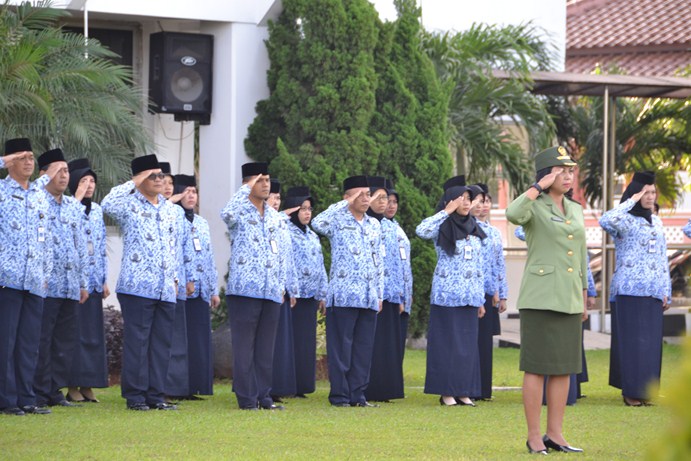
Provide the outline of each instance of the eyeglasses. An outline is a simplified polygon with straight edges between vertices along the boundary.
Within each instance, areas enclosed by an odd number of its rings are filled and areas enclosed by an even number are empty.
[[[300,207],[300,211],[307,211],[311,212],[313,211],[313,207]]]
[[[164,179],[166,175],[164,173],[160,172],[161,173],[153,173],[148,176],[147,179],[151,181],[155,181],[157,179],[162,180]]]

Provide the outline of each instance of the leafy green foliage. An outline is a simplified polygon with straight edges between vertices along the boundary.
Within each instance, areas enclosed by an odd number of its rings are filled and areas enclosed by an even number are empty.
[[[393,179],[401,198],[398,219],[412,241],[415,304],[410,325],[411,334],[420,336],[426,328],[431,279],[436,260],[432,244],[413,237],[415,226],[431,213],[442,191],[440,185],[451,173],[446,117],[449,89],[440,85],[431,62],[421,48],[420,11],[412,0],[395,1],[399,16],[396,22],[382,23],[372,5],[364,0],[347,1],[337,0],[285,0],[283,12],[276,22],[270,24],[270,37],[267,44],[271,65],[267,76],[271,97],[257,104],[257,117],[250,127],[245,144],[248,155],[257,160],[271,161],[270,169],[287,187],[305,184],[310,186],[319,210],[342,198],[341,183],[346,177],[356,174],[378,174]]]
[[[50,1],[42,0],[32,3],[25,2],[15,7],[6,2],[0,6],[0,139],[27,137],[31,139],[36,154],[57,146],[63,149],[68,159],[88,156],[99,177],[99,191],[103,193],[129,176],[129,163],[135,151],[143,151],[152,146],[151,141],[142,124],[142,92],[132,84],[131,69],[112,63],[111,58],[115,55],[95,40],[87,40],[81,35],[62,31],[57,22],[68,13],[62,10],[52,9]]]
[[[530,159],[524,155],[520,140],[505,128],[508,121],[524,128],[527,132],[530,152],[537,152],[553,142],[554,125],[544,99],[524,90],[531,70],[548,70],[553,59],[554,49],[541,38],[540,30],[530,23],[520,25],[501,26],[476,24],[466,31],[455,33],[428,33],[423,36],[423,47],[433,62],[438,76],[451,92],[448,113],[448,124],[451,135],[451,149],[456,158],[457,170],[474,182],[488,182],[499,166],[503,175],[517,191],[522,191],[532,182],[533,170]],[[506,80],[496,78],[492,72],[497,69],[509,71],[514,78]]]
[[[689,170],[691,166],[691,102],[683,99],[659,99],[617,98],[614,104],[610,104],[610,111],[615,111],[616,135],[614,152],[609,153],[614,156],[614,171],[616,175],[632,175],[635,171],[650,170],[655,171],[659,200],[663,206],[673,206],[683,187],[676,179],[676,173],[681,169]],[[603,119],[604,99],[599,97],[580,97],[569,100],[562,98],[552,98],[549,105],[556,122],[560,141],[570,146],[581,167],[581,182],[585,189],[586,196],[592,205],[602,200],[602,183]]]

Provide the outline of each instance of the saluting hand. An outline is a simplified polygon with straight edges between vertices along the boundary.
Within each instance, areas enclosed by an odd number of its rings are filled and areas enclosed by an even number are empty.
[[[550,187],[554,182],[556,180],[556,176],[560,174],[564,171],[564,167],[556,166],[552,168],[551,172],[542,178],[538,183],[542,189],[546,189]]]
[[[4,156],[3,155],[3,160],[5,164],[5,168],[9,167],[9,166],[15,162],[21,161],[30,156],[33,157],[33,154],[30,152],[21,152],[19,153],[15,153]]]
[[[295,206],[297,207],[287,208],[289,209],[284,209],[283,212],[284,213],[289,216],[293,214],[293,213],[297,211],[302,207],[299,206]]]
[[[646,191],[644,187],[642,190],[631,196],[631,199],[635,200],[633,201],[635,202],[639,202],[641,198],[645,195]]]
[[[132,178],[134,183],[137,188],[153,173],[157,173],[157,169],[149,169],[151,170],[146,170],[139,173]]]
[[[448,215],[450,215],[456,211],[460,206],[462,202],[464,199],[463,194],[455,199],[447,203],[444,210]]]
[[[269,175],[266,175],[260,174],[250,178],[250,179],[247,183],[250,188],[251,190],[257,182],[258,181],[263,177],[269,177]]]
[[[86,193],[89,186],[89,184],[85,181],[80,181],[74,195],[74,198],[79,201],[81,201],[84,197]]]
[[[363,190],[361,190],[356,194],[352,194],[350,195],[345,197],[345,199],[348,203],[349,205],[353,205],[353,204],[362,194],[366,193],[364,188]]]

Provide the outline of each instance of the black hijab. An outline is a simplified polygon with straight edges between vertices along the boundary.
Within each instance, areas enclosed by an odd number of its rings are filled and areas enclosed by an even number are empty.
[[[440,247],[450,256],[454,255],[456,248],[456,241],[464,239],[469,236],[473,235],[481,239],[486,238],[486,235],[480,227],[474,217],[469,214],[464,216],[459,214],[454,211],[440,226],[437,242]],[[465,186],[453,186],[446,190],[441,202],[445,204],[461,196],[466,192],[469,192],[471,200],[475,198],[473,190]]]
[[[313,202],[311,196],[288,196],[284,201],[284,209],[286,209],[303,206],[304,201],[309,200],[311,206],[313,206]],[[302,232],[306,232],[307,226],[301,223],[299,219],[299,209],[290,214],[289,216],[292,223],[299,228]]]
[[[645,185],[654,185],[655,175],[653,172],[646,171],[648,172],[639,172],[635,173],[630,184],[627,187],[621,197],[620,203],[622,203],[643,189]],[[629,209],[629,213],[635,216],[642,217],[652,224],[652,210],[648,209],[642,207],[639,200],[630,211]]]
[[[184,212],[185,218],[191,223],[193,223],[195,212],[194,214],[194,209],[188,209],[184,207],[181,200],[175,203],[182,208]],[[174,194],[178,194],[183,192],[192,184],[187,184],[182,181],[174,181]],[[179,177],[184,175],[175,175]],[[196,187],[196,184],[193,186]]]

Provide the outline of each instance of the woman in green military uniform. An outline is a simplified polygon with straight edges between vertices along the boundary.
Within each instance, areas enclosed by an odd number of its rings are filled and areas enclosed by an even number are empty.
[[[548,449],[565,452],[583,451],[569,445],[563,437],[562,428],[569,385],[569,374],[581,373],[581,322],[587,317],[586,304],[587,274],[585,230],[582,207],[567,196],[575,180],[573,161],[563,147],[552,147],[535,156],[536,182],[508,206],[506,213],[507,219],[525,229],[528,254],[517,305],[520,311],[521,345],[520,368],[524,372],[523,399],[528,431],[527,448],[532,453],[546,453]],[[544,377],[549,376],[547,387],[547,430],[543,437],[540,428],[540,419]]]

